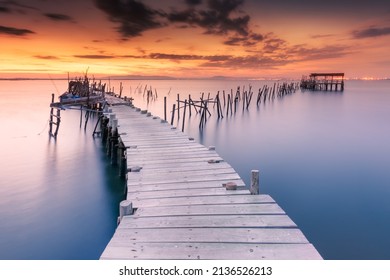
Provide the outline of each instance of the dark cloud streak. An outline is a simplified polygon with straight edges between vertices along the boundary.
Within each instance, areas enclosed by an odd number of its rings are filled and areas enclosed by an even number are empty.
[[[73,19],[69,16],[64,14],[52,13],[45,13],[44,16],[45,16],[51,20],[56,21],[72,21]]]
[[[380,28],[378,27],[372,26],[362,30],[355,30],[352,32],[352,36],[356,39],[372,38],[377,37],[383,36],[390,35],[390,27],[384,27]]]
[[[117,58],[117,56],[111,55],[74,55],[75,58],[88,59],[112,59]]]
[[[14,36],[26,36],[30,34],[35,34],[35,32],[28,29],[23,29],[11,27],[4,26],[0,26],[0,34],[4,34]]]
[[[55,60],[59,59],[59,58],[55,56],[43,55],[37,55],[33,57],[35,57],[35,58],[47,60]]]
[[[202,0],[185,0],[185,1],[188,5],[193,6],[198,5],[202,3]]]
[[[2,6],[0,6],[0,13],[11,13],[11,10],[9,8]]]

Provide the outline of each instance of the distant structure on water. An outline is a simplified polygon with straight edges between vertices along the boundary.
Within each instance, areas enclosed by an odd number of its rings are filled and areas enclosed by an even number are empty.
[[[337,90],[343,91],[344,89],[344,73],[311,73],[309,77],[303,76],[301,82],[300,87],[303,89],[315,90],[326,91],[333,91],[331,90],[339,91]]]

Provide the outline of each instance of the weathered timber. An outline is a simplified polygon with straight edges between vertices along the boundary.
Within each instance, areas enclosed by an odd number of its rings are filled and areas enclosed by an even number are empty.
[[[214,148],[207,148],[195,142],[179,130],[148,115],[124,105],[112,106],[112,112],[118,121],[118,129],[119,143],[123,143],[123,154],[127,165],[126,200],[122,203],[128,206],[131,202],[131,210],[122,209],[117,230],[101,256],[101,259],[321,259],[320,255],[282,208],[268,195],[252,195],[250,190],[231,166],[220,157]],[[200,127],[207,123],[208,103],[213,101],[222,116],[222,105],[218,95],[214,102],[208,95],[207,100],[202,98],[200,105]],[[232,115],[240,96],[237,92],[235,97],[229,93],[224,104]],[[249,104],[252,97],[251,86],[249,92],[243,93],[244,104]],[[197,108],[190,98],[188,102],[184,101],[183,122],[182,129],[184,124],[186,105]],[[252,189],[256,189],[258,179],[252,185]],[[172,105],[180,106],[179,96],[178,102]],[[225,186],[234,186],[231,190]],[[173,122],[174,107],[171,123]]]

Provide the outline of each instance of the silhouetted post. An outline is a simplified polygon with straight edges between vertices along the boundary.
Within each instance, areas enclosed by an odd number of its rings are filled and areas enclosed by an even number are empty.
[[[227,109],[226,114],[228,118],[229,108],[230,98],[230,94],[228,94],[227,105]]]
[[[250,192],[252,195],[256,195],[259,194],[259,171],[257,170],[252,170],[251,173],[251,181]]]
[[[175,109],[176,105],[177,104],[173,104],[172,114],[171,119],[171,125],[173,125],[175,112],[176,107]]]
[[[52,107],[51,106],[50,113],[49,129],[49,134],[52,135],[52,131],[53,119],[54,108]],[[55,102],[54,101],[54,93],[52,93],[52,96],[51,103]]]
[[[216,96],[217,113],[219,119],[220,117],[220,113],[219,98],[219,92]]]
[[[187,104],[187,100],[185,100],[184,105],[183,119],[182,124],[182,132],[184,132],[185,120],[186,110]]]
[[[180,97],[178,93],[177,95],[177,110],[178,110],[177,114],[177,118],[180,119]]]
[[[166,111],[167,102],[167,98],[165,95],[164,97],[164,118],[165,122],[167,118]]]
[[[191,95],[189,94],[188,104],[189,108],[189,115],[191,118],[192,113],[191,112]]]

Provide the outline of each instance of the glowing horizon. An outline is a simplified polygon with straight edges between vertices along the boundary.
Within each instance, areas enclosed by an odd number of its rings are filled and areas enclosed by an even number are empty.
[[[344,72],[347,78],[355,77],[376,79],[389,77],[390,55],[387,48],[390,43],[390,2],[375,0],[368,5],[363,1],[354,1],[352,5],[333,0],[322,3],[278,1],[269,2],[250,0],[181,0],[176,1],[130,0],[125,1],[115,0],[61,1],[17,0],[13,1],[0,1],[0,78],[32,77],[43,78],[83,74],[88,68],[90,74],[97,76],[124,76],[128,75],[151,76],[166,76],[178,78],[191,78],[220,76],[254,78],[298,78],[313,72]]]

